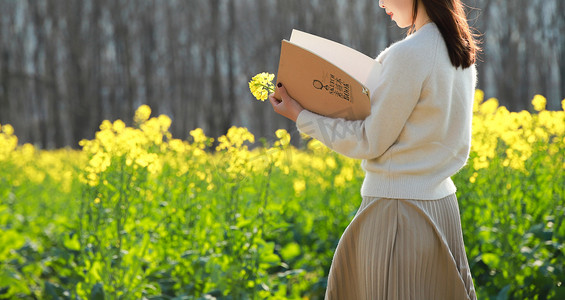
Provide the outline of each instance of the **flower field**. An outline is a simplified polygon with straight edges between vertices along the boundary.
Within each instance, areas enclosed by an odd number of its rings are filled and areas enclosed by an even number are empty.
[[[322,299],[333,252],[341,234],[354,215],[361,200],[359,193],[363,177],[359,162],[333,153],[319,142],[279,129],[271,139],[258,140],[244,128],[233,127],[215,142],[199,129],[191,131],[189,140],[174,139],[168,131],[171,121],[166,115],[151,117],[151,109],[144,105],[137,110],[133,124],[127,125],[120,120],[102,122],[94,140],[81,141],[81,150],[39,150],[28,144],[19,145],[10,124],[0,126],[0,299]],[[454,176],[458,191],[466,249],[479,299],[565,299],[565,111],[546,111],[544,97],[537,95],[532,101],[535,112],[509,112],[494,99],[484,100],[479,89],[475,98],[472,151],[467,166]]]

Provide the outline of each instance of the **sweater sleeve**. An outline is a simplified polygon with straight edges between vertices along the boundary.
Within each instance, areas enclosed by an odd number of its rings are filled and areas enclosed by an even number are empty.
[[[433,61],[428,53],[423,53],[407,47],[397,47],[393,46],[386,50],[387,52],[382,61],[382,72],[371,100],[371,113],[366,119],[353,121],[337,118],[325,117],[303,109],[299,115],[296,123],[299,131],[320,141],[333,150],[343,155],[357,159],[372,159],[380,157],[390,147],[395,143],[410,115],[414,109],[423,90],[423,85],[430,72]]]

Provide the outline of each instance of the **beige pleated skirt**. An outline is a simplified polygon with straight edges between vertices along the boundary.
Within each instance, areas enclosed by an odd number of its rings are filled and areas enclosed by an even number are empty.
[[[420,299],[441,300],[476,299],[473,283],[465,251],[458,205],[455,194],[438,200],[411,200],[364,197],[357,214],[344,232],[337,246],[329,273],[326,299],[352,300],[363,299],[410,300]]]

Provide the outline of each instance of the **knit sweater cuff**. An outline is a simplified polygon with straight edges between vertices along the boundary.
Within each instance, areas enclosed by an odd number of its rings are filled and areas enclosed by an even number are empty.
[[[303,109],[299,114],[297,118],[296,123],[297,128],[300,132],[318,140],[325,144],[330,141],[325,137],[323,133],[320,125],[323,120],[318,117],[322,117],[321,116],[306,109]]]

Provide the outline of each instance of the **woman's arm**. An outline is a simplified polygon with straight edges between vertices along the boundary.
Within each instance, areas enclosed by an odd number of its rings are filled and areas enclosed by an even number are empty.
[[[278,87],[283,99],[278,101],[271,95],[269,99],[276,112],[296,122],[298,130],[320,141],[333,150],[348,157],[359,159],[371,159],[379,157],[396,142],[416,105],[423,91],[424,82],[429,75],[434,64],[434,53],[420,53],[409,47],[398,47],[394,49],[390,49],[383,61],[383,66],[381,74],[371,101],[371,113],[365,120],[352,121],[339,118],[334,118],[318,115],[303,108],[295,100],[288,96],[284,87]]]

